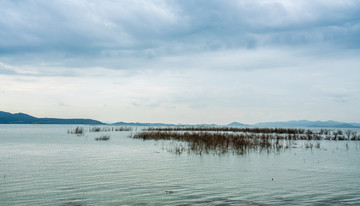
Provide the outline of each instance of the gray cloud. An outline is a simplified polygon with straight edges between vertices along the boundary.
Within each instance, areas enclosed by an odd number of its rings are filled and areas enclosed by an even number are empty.
[[[53,62],[60,59],[66,61],[76,58],[77,63],[87,60],[93,63],[93,57],[102,59],[107,62],[114,58],[121,59],[130,57],[137,58],[148,58],[192,52],[200,52],[229,49],[246,48],[251,49],[268,46],[300,46],[318,44],[325,44],[338,48],[360,48],[359,38],[360,28],[360,2],[351,0],[343,1],[306,1],[296,2],[274,0],[270,1],[243,1],[229,0],[221,1],[217,0],[203,1],[165,1],[161,0],[151,1],[103,1],[99,3],[95,1],[82,0],[78,1],[5,1],[0,1],[0,56],[10,57],[22,55],[24,60],[31,61],[46,61]]]

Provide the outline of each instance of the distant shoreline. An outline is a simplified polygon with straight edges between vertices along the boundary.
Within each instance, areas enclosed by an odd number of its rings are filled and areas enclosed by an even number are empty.
[[[308,127],[312,128],[316,127],[323,128],[360,128],[360,123],[351,123],[332,121],[312,121],[304,120],[281,122],[264,122],[253,124],[245,124],[237,122],[233,122],[229,124],[225,125],[209,124],[178,124],[156,123],[127,122],[104,123],[100,121],[91,119],[86,119],[78,118],[72,119],[50,118],[39,118],[23,113],[11,113],[0,111],[0,124],[73,124],[96,125],[112,125],[135,126],[191,126],[212,127],[216,126],[223,127],[223,126],[230,127],[280,127],[284,128],[301,127]]]

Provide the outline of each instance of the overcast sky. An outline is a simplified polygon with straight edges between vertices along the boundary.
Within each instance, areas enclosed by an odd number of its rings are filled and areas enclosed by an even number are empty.
[[[235,121],[246,123],[254,123],[266,121],[309,120],[333,120],[360,123],[360,0],[201,0],[124,0],[120,1],[72,0],[0,0],[0,110],[10,112],[24,112],[38,117],[91,118],[106,122],[124,121],[129,122],[198,123],[226,124]]]

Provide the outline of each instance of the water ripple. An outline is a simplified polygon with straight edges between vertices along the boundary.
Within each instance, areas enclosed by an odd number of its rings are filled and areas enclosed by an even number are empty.
[[[80,137],[65,134],[59,128],[48,126],[25,128],[19,126],[20,134],[8,132],[6,137],[0,135],[0,201],[2,205],[294,205],[332,204],[345,205],[360,205],[360,162],[359,158],[360,152],[352,142],[348,143],[350,149],[346,150],[343,143],[321,144],[326,149],[316,150],[306,150],[300,147],[276,154],[252,153],[242,156],[228,154],[227,156],[183,154],[179,156],[163,150],[161,142],[146,142],[132,139],[121,133],[112,133],[110,142],[96,142],[92,136]]]

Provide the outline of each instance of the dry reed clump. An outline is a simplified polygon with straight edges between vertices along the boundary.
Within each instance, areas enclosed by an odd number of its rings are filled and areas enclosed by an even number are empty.
[[[84,128],[79,126],[77,127],[76,128],[72,130],[68,130],[68,133],[71,134],[83,135],[84,133]]]
[[[110,127],[106,126],[108,127],[90,127],[89,132],[103,132],[118,131],[132,131],[132,128],[130,127]]]
[[[109,135],[103,135],[97,138],[94,139],[97,141],[107,141],[111,138],[110,137]]]
[[[98,132],[102,131],[102,128],[100,127],[91,127],[89,130],[89,132]]]
[[[252,134],[250,133],[259,134],[284,135],[288,137],[283,139],[296,140],[336,140],[343,141],[347,140],[358,141],[360,140],[360,136],[358,136],[356,131],[348,130],[344,133],[342,130],[324,129],[316,130],[318,129],[310,129],[286,128],[249,128],[227,127],[151,127],[144,129],[144,131],[155,132],[226,132]]]
[[[130,127],[116,127],[115,126],[114,131],[132,131],[132,128]]]
[[[84,127],[80,126],[79,126],[74,129],[69,129],[68,128],[67,133],[71,134],[84,135],[86,130],[86,132],[104,132],[121,131],[119,132],[126,131],[132,131],[132,128],[130,127],[112,127],[106,126],[102,127],[98,126],[94,126],[86,127],[86,129]]]
[[[179,142],[181,143],[172,143],[172,148],[167,149],[177,154],[180,154],[184,152],[201,154],[208,153],[223,154],[229,152],[240,154],[245,154],[251,150],[268,152],[291,148],[295,145],[297,140],[306,141],[309,141],[303,144],[305,148],[315,148],[320,149],[320,142],[315,142],[313,141],[330,140],[342,141],[344,140],[351,141],[356,141],[360,140],[360,136],[357,136],[357,133],[350,130],[345,132],[345,136],[341,130],[323,129],[319,130],[313,129],[315,130],[272,128],[241,128],[219,127],[151,127],[143,130],[142,132],[133,134],[132,138],[147,140],[170,140]],[[184,141],[188,147],[184,147]]]
[[[298,129],[280,128],[248,128],[228,127],[150,127],[145,129],[145,131],[169,131],[167,132],[174,131],[185,131],[212,132],[233,132],[254,133],[258,133],[273,134],[271,133],[280,134],[305,134],[306,130],[302,129]]]
[[[205,154],[212,152],[216,154],[223,154],[229,152],[240,154],[244,154],[252,150],[268,151],[277,150],[284,148],[288,148],[291,144],[291,140],[287,139],[286,136],[281,135],[259,134],[247,134],[243,133],[239,134],[214,132],[216,133],[202,132],[169,132],[150,131],[146,132],[141,132],[133,135],[132,138],[147,140],[173,140],[183,142],[187,142],[187,149],[181,144],[177,145],[171,150],[177,154],[187,151],[188,153]]]

